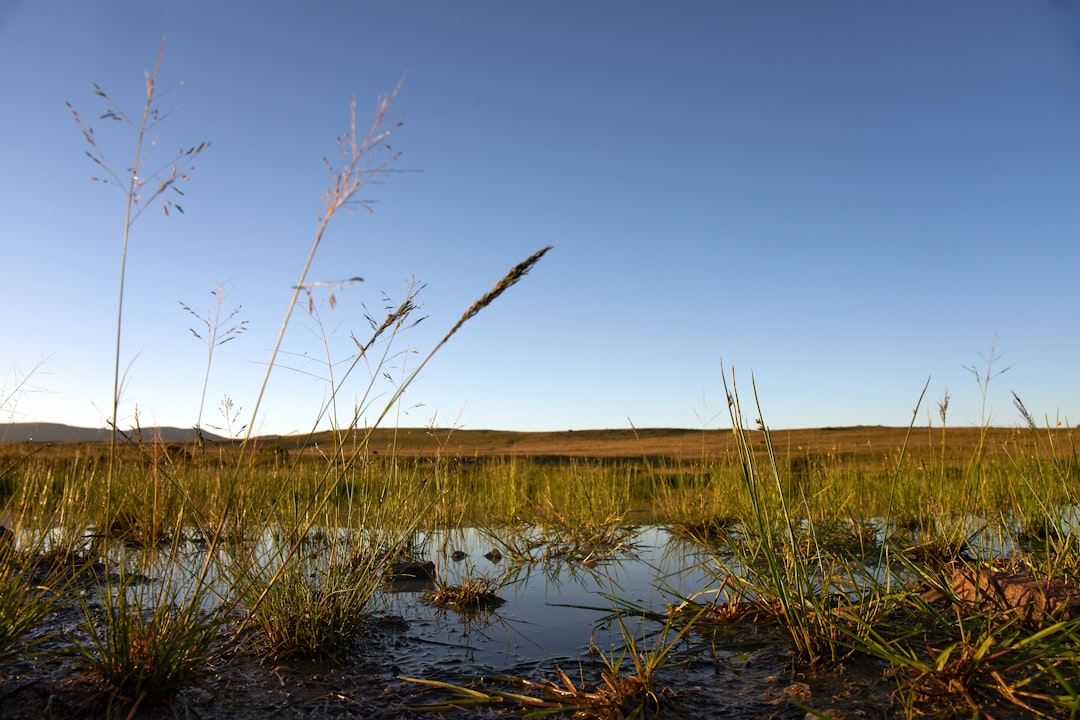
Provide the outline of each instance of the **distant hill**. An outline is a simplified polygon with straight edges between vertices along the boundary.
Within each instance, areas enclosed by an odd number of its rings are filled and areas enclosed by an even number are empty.
[[[84,428],[55,423],[9,423],[0,425],[0,443],[23,442],[83,442],[106,441],[110,439],[111,433],[108,428]],[[158,437],[167,442],[191,441],[196,436],[192,428],[165,427],[142,428],[143,437],[148,439]],[[204,431],[204,439],[215,440],[220,438]]]

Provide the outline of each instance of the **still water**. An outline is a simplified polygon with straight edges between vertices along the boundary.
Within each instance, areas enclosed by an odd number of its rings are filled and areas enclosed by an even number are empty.
[[[425,538],[440,581],[453,585],[477,576],[503,581],[496,594],[505,602],[495,610],[464,613],[423,603],[420,597],[434,586],[430,583],[409,584],[387,596],[388,611],[409,621],[409,635],[416,640],[416,657],[401,658],[404,671],[443,667],[452,674],[506,672],[576,661],[595,648],[606,653],[625,643],[620,627],[611,617],[620,606],[625,614],[624,623],[640,644],[643,633],[656,629],[634,617],[630,607],[660,612],[680,597],[698,596],[701,601],[715,599],[718,582],[708,571],[708,559],[698,556],[696,546],[671,538],[663,528],[651,527],[635,531],[630,546],[618,556],[586,566],[578,562],[557,559],[521,564],[505,558],[495,561],[483,557],[495,547],[489,537],[474,528],[434,534]],[[456,561],[450,559],[454,550],[465,557]],[[661,639],[649,638],[650,645]]]

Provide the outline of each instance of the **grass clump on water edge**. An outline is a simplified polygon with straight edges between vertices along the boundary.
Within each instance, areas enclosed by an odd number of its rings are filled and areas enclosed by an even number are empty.
[[[422,595],[421,600],[437,607],[449,608],[464,614],[473,614],[488,611],[494,611],[506,602],[496,593],[505,583],[505,579],[482,576],[470,576],[453,585],[436,579],[436,588]]]
[[[838,642],[832,619],[835,601],[843,596],[834,593],[839,582],[834,573],[834,566],[821,556],[815,557],[807,551],[808,545],[798,539],[801,534],[793,505],[801,499],[791,498],[776,457],[768,427],[759,419],[763,417],[755,386],[754,397],[764,450],[764,465],[744,424],[742,408],[733,377],[730,389],[725,376],[724,384],[732,426],[741,459],[743,487],[750,501],[750,512],[741,525],[744,537],[728,546],[741,568],[724,571],[725,579],[732,578],[762,611],[772,615],[796,654],[805,661],[812,663],[822,659],[835,661],[848,651]],[[809,545],[817,545],[811,525]]]
[[[333,657],[345,649],[363,630],[363,621],[372,613],[372,600],[382,583],[383,576],[390,563],[390,557],[348,537],[340,537],[314,552],[289,552],[287,547],[269,558],[250,561],[237,574],[245,600],[250,606],[246,623],[257,629],[262,639],[256,643],[278,659],[292,656]]]
[[[521,710],[525,716],[567,715],[584,720],[616,720],[665,716],[667,711],[679,711],[676,692],[661,682],[660,674],[678,664],[673,655],[692,629],[701,611],[689,618],[668,619],[658,631],[646,631],[647,613],[635,614],[632,608],[612,594],[608,596],[615,602],[615,611],[604,620],[618,625],[622,643],[605,650],[592,643],[589,653],[596,659],[595,680],[587,680],[584,666],[576,683],[561,666],[554,669],[555,679],[534,680],[516,676],[495,676],[489,679],[481,678],[468,686],[437,680],[406,677],[405,681],[431,688],[433,692],[451,695],[448,699],[410,708],[422,712],[446,712],[477,707],[501,707]]]
[[[557,476],[548,478],[538,495],[534,518],[534,523],[544,529],[545,556],[550,559],[558,559],[585,564],[593,564],[631,550],[637,529],[625,523],[629,505],[629,472],[625,469],[613,469],[576,462]]]
[[[111,687],[110,699],[132,705],[131,712],[143,704],[154,704],[167,699],[181,689],[195,683],[214,655],[223,621],[221,612],[205,612],[201,604],[202,592],[177,593],[171,597],[153,592],[146,596],[122,581],[109,583],[102,594],[112,599],[102,604],[100,614],[87,605],[85,626],[90,641],[79,645],[80,664],[97,675]]]

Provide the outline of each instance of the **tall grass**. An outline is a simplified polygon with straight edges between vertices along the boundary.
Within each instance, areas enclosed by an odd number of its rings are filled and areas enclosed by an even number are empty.
[[[835,661],[845,652],[838,642],[831,617],[842,581],[829,557],[820,551],[819,540],[811,520],[805,542],[794,510],[798,506],[806,510],[805,496],[791,488],[782,475],[779,461],[754,388],[753,392],[763,453],[754,447],[756,439],[745,426],[743,411],[733,376],[730,388],[725,377],[724,384],[732,426],[742,465],[742,480],[750,502],[750,512],[741,525],[746,536],[731,546],[744,572],[730,574],[740,580],[762,610],[773,615],[795,652],[807,661],[814,662],[823,658]]]
[[[249,452],[241,469],[232,454],[216,465],[154,443],[124,448],[113,488],[146,512],[111,518],[99,510],[107,457],[70,460],[35,458],[13,475],[11,504],[51,524],[62,506],[72,549],[98,557],[105,530],[135,564],[112,581],[111,589],[129,588],[145,557],[173,554],[171,543],[198,528],[227,560],[210,575],[229,578],[229,591],[203,597],[247,612],[248,637],[272,654],[332,656],[364,635],[367,618],[376,610],[384,569],[409,551],[415,529],[488,520],[509,567],[514,546],[527,562],[545,561],[564,538],[588,549],[590,535],[579,530],[627,527],[630,508],[650,503],[676,510],[687,523],[713,524],[704,548],[731,603],[688,604],[678,618],[690,632],[708,634],[726,621],[753,622],[762,637],[778,637],[795,651],[798,664],[813,667],[870,656],[890,666],[902,712],[928,713],[948,706],[994,708],[1021,703],[1045,714],[1067,712],[1074,704],[1076,624],[1064,618],[1033,627],[1000,610],[963,606],[948,581],[957,565],[985,574],[1004,564],[1037,577],[1072,583],[1080,562],[1071,516],[1057,504],[1074,496],[1067,449],[1052,460],[1048,440],[1063,437],[1020,429],[1002,449],[987,447],[982,458],[985,508],[1024,506],[1023,516],[989,517],[990,534],[981,539],[962,521],[968,488],[961,465],[926,473],[924,458],[892,452],[875,471],[837,457],[808,468],[779,452],[766,425],[753,430],[733,421],[742,451],[737,465],[725,458],[705,459],[706,470],[651,462],[652,484],[638,482],[642,464],[577,460],[556,464],[521,458],[454,458],[443,443],[432,458],[370,453],[373,435],[359,428],[337,434],[340,451],[291,450],[281,457]],[[91,646],[93,658],[113,658],[141,626],[166,628],[170,618],[152,619],[159,590],[153,586],[109,604],[143,611],[118,628],[95,626],[105,652]],[[638,675],[628,654],[606,684],[571,683],[584,703]],[[680,489],[707,499],[698,513],[690,501],[680,505]],[[969,452],[947,448],[947,463],[970,463]],[[187,644],[198,646],[199,619],[191,615]],[[952,599],[944,606],[923,597],[929,587]],[[540,687],[534,687],[543,703],[569,702]],[[144,689],[129,686],[116,697],[136,701]],[[1021,545],[1016,535],[1025,529],[1038,542]],[[744,416],[732,387],[734,417]],[[153,684],[169,685],[162,675],[150,675]],[[552,686],[571,693],[559,678]]]
[[[287,329],[300,296],[308,286],[307,276],[330,222],[338,212],[351,206],[363,206],[363,202],[356,199],[357,192],[388,172],[401,153],[390,151],[387,141],[395,127],[384,127],[389,120],[390,108],[403,82],[404,77],[393,90],[378,100],[373,120],[365,133],[358,130],[355,97],[350,105],[350,127],[338,140],[338,153],[335,163],[323,157],[323,161],[331,175],[331,181],[323,195],[323,211],[319,218],[312,243],[286,309],[283,321],[269,359],[266,371],[253,407],[245,438],[245,445],[250,441],[258,420],[258,414]],[[385,156],[380,153],[385,150],[391,154]]]
[[[145,74],[145,99],[139,115],[129,116],[98,84],[94,85],[95,95],[103,101],[105,109],[101,117],[127,126],[135,134],[130,163],[116,167],[98,139],[92,126],[86,124],[71,103],[66,103],[88,146],[86,155],[97,167],[100,174],[91,177],[92,181],[117,188],[124,197],[124,218],[121,230],[121,249],[118,290],[111,424],[111,447],[115,449],[121,393],[121,345],[127,258],[129,243],[134,225],[149,207],[159,204],[166,217],[172,209],[183,214],[183,208],[175,199],[184,195],[179,185],[188,180],[196,157],[209,147],[209,142],[202,142],[179,151],[163,163],[151,157],[160,127],[172,112],[161,108],[160,103],[177,85],[162,90],[158,86],[158,78],[165,45],[163,38],[153,70]]]
[[[14,530],[6,527],[0,535],[0,669],[4,662],[29,650],[34,643],[24,641],[27,635],[55,606],[71,578],[64,565],[53,563],[39,563],[38,559],[45,539],[43,535],[23,532],[24,524],[16,521]]]
[[[127,166],[115,166],[91,126],[85,124],[71,102],[67,105],[89,148],[85,153],[101,174],[90,179],[118,189],[124,197],[124,207],[116,321],[109,463],[105,483],[104,511],[94,524],[106,562],[116,551],[115,540],[151,547],[165,540],[167,533],[172,532],[171,574],[180,564],[176,553],[186,517],[197,514],[185,501],[160,458],[151,456],[150,482],[135,482],[136,493],[117,492],[117,440],[122,389],[120,370],[127,256],[134,225],[148,208],[158,204],[167,217],[172,209],[183,214],[180,184],[188,180],[196,158],[210,145],[206,141],[181,150],[163,163],[152,157],[161,125],[171,112],[162,110],[160,104],[173,88],[159,89],[158,80],[165,45],[163,40],[152,71],[145,73],[145,98],[139,115],[130,116],[96,83],[94,94],[104,102],[106,109],[100,118],[122,123],[134,134],[132,158]],[[114,695],[138,706],[145,700],[156,701],[191,681],[195,672],[204,666],[219,621],[203,613],[203,599],[207,592],[205,568],[178,597],[166,581],[153,597],[128,592],[128,570],[123,564],[115,582],[110,572],[98,592],[105,605],[103,622],[100,626],[89,603],[82,604],[90,639],[82,652],[84,664],[112,686]],[[140,570],[148,568],[151,554],[144,552]],[[217,343],[216,336],[210,340],[210,358]],[[140,451],[145,449],[140,432],[136,431]],[[159,450],[160,444],[154,443],[149,448]]]

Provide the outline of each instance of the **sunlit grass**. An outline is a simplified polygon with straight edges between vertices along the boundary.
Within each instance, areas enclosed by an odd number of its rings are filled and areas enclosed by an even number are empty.
[[[137,707],[142,704],[154,704],[166,699],[182,688],[195,683],[208,664],[218,643],[223,620],[220,610],[204,612],[201,606],[202,592],[198,589],[173,594],[167,591],[141,592],[122,579],[105,583],[99,595],[103,601],[100,615],[86,604],[84,625],[90,641],[79,645],[80,664],[108,684],[114,698]]]
[[[640,680],[667,642],[641,632],[641,622],[721,643],[747,629],[791,646],[797,662],[812,667],[870,656],[888,665],[897,685],[897,702],[913,715],[943,708],[1013,707],[1052,715],[1076,707],[1077,628],[1069,616],[1032,626],[1001,610],[937,606],[919,594],[931,582],[941,585],[958,564],[1003,558],[1028,575],[1073,584],[1080,570],[1071,466],[1036,455],[1046,443],[1021,433],[1026,450],[984,455],[979,472],[953,465],[926,467],[909,457],[892,456],[896,466],[872,471],[841,458],[818,464],[792,463],[774,447],[770,456],[763,429],[743,430],[745,454],[737,467],[727,459],[691,468],[630,460],[612,461],[410,457],[361,454],[343,461],[296,449],[264,455],[254,451],[241,467],[164,447],[122,448],[112,479],[114,515],[103,513],[105,475],[101,457],[35,457],[9,471],[5,509],[35,545],[34,562],[76,571],[109,548],[123,548],[136,574],[148,574],[154,558],[180,558],[177,548],[193,542],[219,558],[210,572],[227,584],[201,596],[201,605],[231,609],[250,632],[226,631],[224,616],[195,611],[160,584],[128,589],[122,572],[105,582],[103,615],[89,617],[85,663],[130,704],[151,702],[197,680],[198,668],[232,640],[244,639],[283,661],[295,656],[334,657],[361,641],[392,563],[416,551],[417,531],[472,526],[501,558],[503,577],[437,583],[426,601],[463,612],[484,606],[519,565],[567,563],[580,567],[634,553],[635,519],[643,515],[698,543],[721,593],[687,597],[666,614],[624,606],[621,617],[635,641],[599,654],[611,666],[594,676],[517,679],[516,689],[471,688],[468,703],[596,713],[602,707],[653,712],[672,697],[654,671],[652,689]],[[0,611],[12,613],[8,653],[25,653],[18,639],[34,628],[53,597],[14,575]],[[978,514],[969,511],[976,486],[982,493]]]

